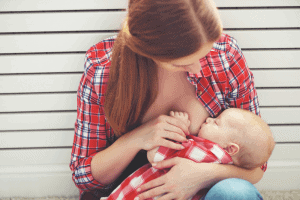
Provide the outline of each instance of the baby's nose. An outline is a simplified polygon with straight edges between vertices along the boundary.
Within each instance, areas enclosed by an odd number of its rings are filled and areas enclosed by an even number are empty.
[[[212,122],[213,119],[209,117],[206,119],[206,123],[208,123]]]

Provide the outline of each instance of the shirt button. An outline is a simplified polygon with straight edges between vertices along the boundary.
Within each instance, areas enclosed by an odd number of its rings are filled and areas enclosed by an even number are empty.
[[[198,96],[202,95],[202,91],[199,91],[198,89],[197,94]]]

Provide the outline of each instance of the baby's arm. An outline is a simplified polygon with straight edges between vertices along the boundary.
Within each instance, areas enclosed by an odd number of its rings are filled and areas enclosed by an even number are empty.
[[[170,114],[170,116],[174,117],[183,121],[188,124],[189,127],[190,123],[190,122],[188,118],[188,114],[184,112],[177,112],[171,111]],[[154,159],[156,153],[159,148],[160,147],[157,147],[153,149],[148,151],[147,154],[147,158],[150,163],[153,163]]]

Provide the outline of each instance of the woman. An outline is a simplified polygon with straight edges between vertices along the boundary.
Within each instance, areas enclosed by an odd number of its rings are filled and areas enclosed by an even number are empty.
[[[232,106],[249,110],[259,115],[257,94],[254,86],[253,77],[246,64],[242,54],[234,39],[222,33],[222,25],[215,5],[212,0],[130,0],[127,19],[117,37],[112,37],[93,46],[87,53],[84,73],[82,77],[78,91],[78,99],[77,116],[70,168],[73,172],[73,179],[82,194],[80,199],[90,199],[108,195],[119,183],[131,173],[147,162],[145,152],[159,146],[163,146],[180,150],[183,146],[173,141],[182,142],[186,140],[185,134],[196,134],[199,130],[200,126],[208,116],[215,117],[223,110]],[[167,174],[144,185],[140,188],[141,192],[138,198],[143,199],[164,194],[161,199],[188,199],[201,189],[210,188],[205,199],[263,199],[253,185],[263,177],[263,169],[247,170],[232,166],[204,163],[199,164],[183,158],[175,158],[157,163],[156,168],[172,168]],[[191,124],[189,128],[182,122],[168,116],[170,110],[186,112],[190,115]]]

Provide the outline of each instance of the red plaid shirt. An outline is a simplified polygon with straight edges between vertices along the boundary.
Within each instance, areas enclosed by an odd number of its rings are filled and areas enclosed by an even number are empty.
[[[233,164],[232,160],[229,154],[224,150],[217,144],[205,139],[190,135],[186,137],[190,140],[181,144],[186,148],[182,150],[176,150],[168,148],[161,146],[156,153],[154,158],[154,162],[156,162],[175,157],[187,158],[197,163],[203,162],[208,163]],[[169,171],[169,169],[158,170],[152,167],[151,164],[147,164],[142,167],[136,171],[127,178],[106,198],[101,198],[101,200],[107,199],[108,200],[115,200],[119,199],[126,200],[132,200],[139,194],[136,190],[142,185],[163,175]],[[202,195],[197,194],[191,199],[200,199]]]
[[[77,119],[75,123],[75,132],[70,165],[72,172],[72,177],[74,182],[81,192],[97,189],[106,189],[110,187],[99,183],[91,174],[91,161],[94,155],[111,145],[117,139],[104,114],[103,106],[104,104],[104,95],[106,90],[109,77],[109,67],[111,64],[112,49],[116,36],[114,36],[102,41],[89,49],[86,54],[84,73],[81,79],[77,94]],[[216,117],[221,111],[231,107],[242,108],[253,112],[260,116],[257,93],[254,84],[254,78],[246,63],[245,59],[235,39],[223,33],[221,38],[216,42],[211,50],[205,57],[200,60],[202,68],[199,74],[191,74],[187,73],[187,78],[196,88],[196,96],[212,117]]]

